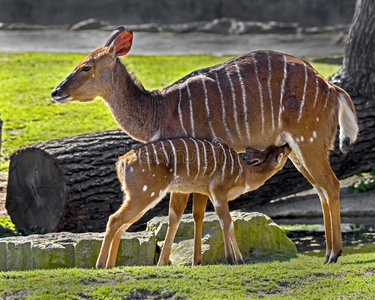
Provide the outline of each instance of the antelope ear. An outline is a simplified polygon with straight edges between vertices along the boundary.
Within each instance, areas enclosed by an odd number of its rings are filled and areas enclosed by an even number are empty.
[[[249,163],[249,165],[255,166],[260,164],[261,162],[262,161],[258,158],[254,159],[251,159]]]
[[[247,164],[255,166],[261,163],[265,160],[265,156],[263,152],[252,148],[251,147],[247,147],[245,157],[246,155]]]
[[[125,31],[119,34],[119,35],[114,41],[115,56],[121,56],[125,55],[130,51],[132,44],[133,35],[133,31],[131,30],[127,31]]]
[[[109,39],[106,44],[107,46],[107,43],[111,42],[107,47],[109,52],[113,52],[113,55],[116,57],[125,55],[130,51],[132,44],[133,35],[133,31],[131,30],[124,30],[126,31],[121,31],[118,33],[113,33]]]
[[[276,158],[275,165],[276,163],[276,167],[279,167],[281,164],[284,154],[282,153],[280,153]]]
[[[124,26],[120,26],[116,28],[115,28],[109,37],[105,45],[105,47],[109,47],[118,36],[121,33],[127,30],[125,28]]]

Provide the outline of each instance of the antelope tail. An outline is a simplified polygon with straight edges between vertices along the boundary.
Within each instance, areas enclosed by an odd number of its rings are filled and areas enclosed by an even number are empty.
[[[339,124],[340,128],[339,141],[340,141],[339,146],[342,153],[346,154],[349,149],[350,144],[354,143],[357,137],[358,133],[358,128],[357,117],[353,103],[350,97],[343,89],[336,87],[339,94],[339,101],[340,105],[339,112]]]

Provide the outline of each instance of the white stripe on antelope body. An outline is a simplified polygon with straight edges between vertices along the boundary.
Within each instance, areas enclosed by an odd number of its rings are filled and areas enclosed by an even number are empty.
[[[196,140],[189,138],[170,139],[166,142],[158,141],[143,145],[120,157],[116,166],[119,180],[121,184],[125,195],[123,204],[119,210],[110,217],[97,266],[103,268],[107,260],[106,267],[113,267],[117,251],[113,245],[117,245],[116,233],[122,227],[127,228],[148,210],[159,202],[167,192],[200,193],[211,198],[222,225],[226,256],[229,263],[234,263],[231,247],[232,242],[235,256],[237,262],[243,263],[242,255],[239,250],[234,236],[234,232],[227,202],[246,192],[253,190],[262,185],[269,178],[284,166],[290,150],[287,146],[269,148],[263,152],[252,149],[251,158],[255,163],[251,165],[247,165],[236,152],[224,144],[211,142],[206,140]],[[200,172],[200,166],[207,163],[207,173]],[[150,163],[150,169],[142,170],[142,165]],[[173,219],[178,217],[172,208],[170,214]],[[231,165],[238,176],[231,176]],[[148,153],[148,155],[139,155],[139,153]],[[146,161],[139,163],[139,159]],[[211,172],[213,176],[206,176]]]
[[[99,95],[108,106],[120,127],[133,138],[139,141],[148,142],[158,139],[185,137],[193,137],[212,140],[216,137],[231,147],[237,152],[244,152],[248,146],[262,150],[271,145],[279,146],[288,143],[293,151],[290,158],[303,175],[315,186],[321,199],[326,227],[327,248],[326,253],[326,262],[335,262],[342,249],[339,208],[339,183],[330,166],[327,152],[332,148],[337,128],[340,124],[340,149],[344,152],[349,144],[356,140],[358,128],[355,110],[350,97],[344,90],[330,83],[315,71],[310,64],[292,56],[270,51],[258,51],[242,55],[218,65],[195,71],[159,91],[148,91],[127,71],[126,67],[119,58],[131,49],[133,33],[119,26],[112,34],[105,46],[91,53],[79,63],[70,75],[52,91],[52,96],[55,101],[62,103],[70,101],[90,101]],[[317,138],[312,137],[315,131]]]

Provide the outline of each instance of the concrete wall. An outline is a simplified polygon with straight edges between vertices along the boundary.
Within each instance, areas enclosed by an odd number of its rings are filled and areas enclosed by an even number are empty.
[[[167,24],[200,21],[207,21],[222,17],[234,18],[245,21],[274,21],[291,23],[296,22],[303,26],[323,26],[327,25],[351,23],[356,0],[230,0],[61,0],[57,1],[51,0],[0,0],[0,22],[7,23],[20,23],[46,25],[71,25],[89,18],[97,18],[114,25],[121,24],[135,24],[152,23]]]

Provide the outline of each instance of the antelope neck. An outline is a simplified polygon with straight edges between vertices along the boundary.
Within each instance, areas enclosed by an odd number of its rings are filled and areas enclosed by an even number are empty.
[[[117,58],[113,71],[112,81],[109,92],[106,98],[103,97],[104,102],[107,104],[114,118],[119,126],[130,136],[134,139],[143,142],[149,142],[152,138],[159,130],[159,124],[162,101],[162,97],[159,91],[146,91],[143,87],[127,70],[121,61]]]

